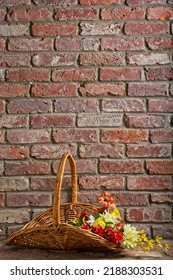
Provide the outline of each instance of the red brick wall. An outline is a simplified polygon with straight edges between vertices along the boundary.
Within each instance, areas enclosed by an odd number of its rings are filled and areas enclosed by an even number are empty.
[[[171,127],[171,114],[173,110],[173,87],[172,53],[173,45],[171,20],[173,17],[172,0],[28,0],[2,0],[0,8],[0,102],[0,159],[0,226],[6,234],[23,225],[39,212],[51,206],[56,172],[60,157],[66,151],[71,151],[76,161],[79,178],[79,200],[94,203],[97,195],[105,189],[115,195],[117,204],[121,210],[125,220],[146,228],[148,232],[161,235],[165,238],[172,238],[173,233],[172,218],[172,207],[173,195],[172,182],[173,166],[171,145],[173,138]],[[63,201],[67,198],[66,190],[70,185],[69,174],[64,178]]]

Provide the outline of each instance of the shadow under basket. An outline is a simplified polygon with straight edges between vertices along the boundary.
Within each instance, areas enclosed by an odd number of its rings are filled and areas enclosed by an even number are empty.
[[[51,250],[64,251],[112,251],[117,252],[121,251],[120,246],[90,231],[72,225],[67,222],[74,219],[84,212],[88,215],[97,215],[97,206],[86,203],[77,202],[77,178],[75,161],[70,153],[66,152],[61,158],[56,178],[56,183],[54,193],[53,207],[36,216],[34,219],[29,222],[21,229],[11,234],[6,241],[6,245],[15,245],[25,247],[38,248]],[[61,204],[60,199],[62,183],[65,165],[67,159],[69,160],[71,171],[72,197],[71,203],[67,203]]]

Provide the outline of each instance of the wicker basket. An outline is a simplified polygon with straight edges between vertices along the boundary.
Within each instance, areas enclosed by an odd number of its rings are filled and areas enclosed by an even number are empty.
[[[73,219],[83,212],[85,212],[89,215],[95,215],[97,212],[97,206],[84,203],[77,202],[77,179],[76,168],[74,160],[71,154],[68,152],[62,155],[58,169],[54,194],[53,208],[51,208],[36,216],[33,220],[28,223],[21,229],[11,234],[7,240],[6,245],[14,245],[27,247],[48,249],[60,251],[77,251],[81,250],[98,251],[110,251],[108,250],[121,251],[120,247],[114,243],[110,242],[104,238],[90,231],[86,230],[80,228],[67,223],[71,219]],[[69,161],[71,169],[72,193],[72,203],[67,203],[61,204],[60,199],[62,183],[65,165],[67,158]]]

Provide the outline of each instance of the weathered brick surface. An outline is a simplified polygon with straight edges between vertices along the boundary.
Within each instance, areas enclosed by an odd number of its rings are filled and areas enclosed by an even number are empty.
[[[50,130],[46,130],[38,129],[40,130],[30,129],[24,129],[20,130],[16,129],[17,130],[9,130],[7,133],[7,139],[9,143],[35,143],[50,142]]]
[[[83,143],[98,142],[98,134],[96,130],[94,129],[74,129],[66,128],[68,129],[61,128],[61,130],[54,130],[53,133],[53,140],[56,142],[75,142],[79,143],[81,142]]]
[[[49,50],[49,51],[53,50],[53,39],[51,38],[14,38],[10,37],[8,41],[8,50],[13,51],[34,51],[44,51]]]
[[[172,81],[173,77],[172,64],[173,34],[172,19],[173,15],[172,0],[17,0],[1,0],[0,5],[0,147],[0,209],[0,226],[5,234],[17,229],[37,214],[51,206],[57,170],[61,155],[66,151],[70,151],[74,156],[77,167],[79,191],[78,200],[96,204],[96,197],[104,190],[110,191],[115,197],[123,218],[141,228],[145,228],[148,234],[156,236],[158,232],[166,238],[172,238],[172,176],[173,172],[171,147],[173,140],[172,119],[173,105],[172,101],[173,91]],[[70,167],[67,162],[62,185],[62,202],[68,201],[71,185]]]
[[[14,146],[2,145],[0,147],[0,158],[3,159],[27,159],[29,156],[29,148],[26,146],[16,146],[18,145]]]
[[[101,141],[104,142],[114,142],[131,143],[137,143],[143,141],[147,141],[148,139],[148,131],[146,130],[123,130],[119,129],[113,130],[114,129],[110,130],[103,130],[101,133]]]
[[[171,209],[170,207],[162,208],[153,207],[149,207],[147,208],[129,208],[126,215],[127,221],[132,222],[136,221],[137,222],[153,222],[158,223],[162,221],[166,222],[170,222],[171,220]]]
[[[52,202],[52,198],[51,194],[45,194],[31,193],[33,194],[27,193],[8,193],[7,196],[7,206],[12,207],[18,207],[35,206],[40,206],[38,207],[45,206],[51,206]]]
[[[161,160],[158,161],[154,160],[148,160],[146,163],[146,169],[148,170],[149,174],[173,174],[173,161],[171,160],[163,160],[165,161]]]
[[[116,95],[121,96],[125,95],[125,85],[121,84],[117,84],[115,83],[111,84],[107,83],[96,84],[90,83],[86,83],[85,85],[80,87],[79,90],[80,94],[83,96],[102,96],[106,95],[107,96],[111,95],[116,96]]]
[[[105,157],[122,158],[123,156],[123,145],[107,144],[84,144],[86,145],[81,145],[79,148],[79,154],[82,158],[89,157]]]
[[[43,8],[39,9],[9,9],[7,16],[8,20],[11,21],[38,21],[51,20],[52,18],[52,14],[51,10]]]
[[[166,176],[162,177],[164,176],[129,176],[127,179],[127,188],[130,190],[152,190],[171,190],[172,188],[172,184],[171,175],[170,177]]]
[[[135,37],[131,38],[116,38],[112,37],[104,38],[104,36],[101,40],[101,49],[104,50],[114,51],[115,50],[121,51],[130,50],[143,50],[145,49],[144,38],[139,38]]]
[[[75,84],[62,84],[64,83],[58,84],[45,83],[43,84],[34,84],[32,87],[31,91],[31,95],[35,97],[42,97],[44,98],[49,97],[47,98],[54,97],[59,97],[57,96],[64,97],[71,97],[76,96],[76,92],[77,90]]]
[[[79,187],[82,189],[94,189],[98,190],[103,187],[109,190],[120,190],[124,189],[124,183],[123,176],[109,175],[107,176],[80,176],[79,179]]]

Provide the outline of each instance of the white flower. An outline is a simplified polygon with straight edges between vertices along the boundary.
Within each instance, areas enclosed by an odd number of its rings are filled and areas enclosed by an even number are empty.
[[[131,249],[137,246],[138,234],[138,232],[135,227],[130,225],[131,224],[125,224],[124,227],[123,240],[121,244],[123,248]]]
[[[95,221],[95,217],[91,215],[90,214],[88,221],[87,221],[90,226],[92,226]]]

